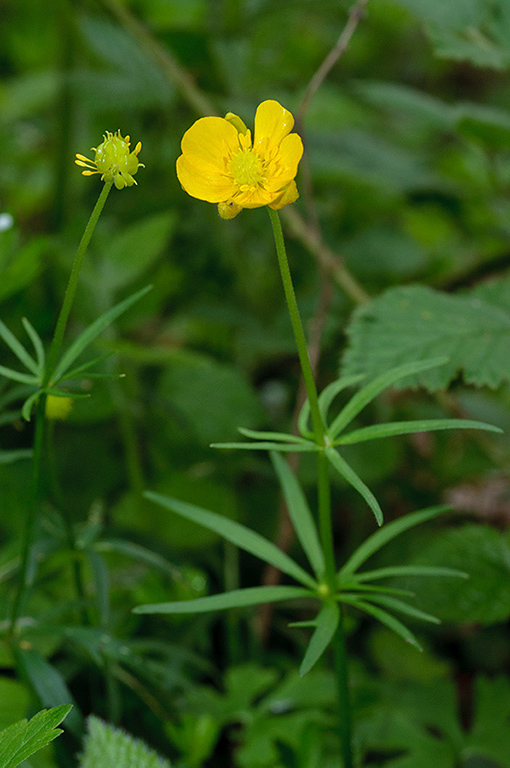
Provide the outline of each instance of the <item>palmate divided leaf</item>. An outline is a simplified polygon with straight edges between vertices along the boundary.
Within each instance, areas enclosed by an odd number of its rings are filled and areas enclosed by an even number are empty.
[[[63,732],[57,727],[65,718],[71,709],[71,705],[61,705],[51,709],[39,711],[30,721],[22,720],[12,725],[0,732],[0,768],[14,768],[45,746]]]

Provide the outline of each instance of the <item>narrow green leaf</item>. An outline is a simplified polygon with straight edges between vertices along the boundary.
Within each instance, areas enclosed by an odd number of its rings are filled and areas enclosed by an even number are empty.
[[[380,587],[370,584],[368,585],[360,583],[354,579],[346,583],[342,583],[341,588],[342,593],[350,593],[354,596],[361,593],[385,594],[404,597],[415,597],[415,593],[411,590],[388,587]],[[365,599],[365,595],[363,595],[363,599]]]
[[[432,623],[437,624],[441,623],[440,619],[409,604],[392,596],[386,595],[382,595],[378,593],[368,594],[363,596],[363,600],[382,605],[385,607],[411,617]]]
[[[303,677],[315,664],[322,655],[329,645],[338,627],[340,618],[340,612],[337,602],[333,603],[325,603],[321,609],[315,621],[316,628],[311,638],[299,670],[300,677]]]
[[[353,396],[334,420],[328,430],[328,434],[332,440],[335,440],[340,431],[356,417],[378,394],[404,377],[448,363],[448,357],[439,357],[428,360],[403,364],[374,378]]]
[[[299,436],[286,433],[267,431],[260,431],[239,427],[238,431],[245,436],[256,440],[271,441],[278,441],[305,444],[309,444],[309,441]]]
[[[306,498],[298,481],[285,459],[275,452],[271,452],[270,456],[281,484],[287,506],[297,538],[300,542],[317,577],[320,578],[324,571],[325,566],[323,552],[320,544],[316,526]]]
[[[372,616],[419,650],[422,651],[422,647],[413,633],[401,622],[392,615],[383,609],[372,604],[361,600],[347,600],[346,602],[352,605],[362,611]]]
[[[246,443],[242,442],[211,443],[212,448],[226,449],[255,450],[273,451],[294,453],[316,451],[318,450],[317,445],[309,441],[296,443],[259,442],[255,441]]]
[[[300,587],[284,586],[265,586],[234,590],[225,593],[188,600],[137,606],[132,611],[138,614],[154,614],[158,613],[179,614],[191,614],[249,606],[315,596],[313,592]]]
[[[0,335],[5,342],[20,361],[22,363],[37,376],[40,373],[36,362],[14,335],[0,319]]]
[[[67,372],[59,378],[59,381],[70,380],[70,379],[79,378],[92,367],[110,358],[112,353],[108,353],[97,357]],[[87,373],[87,378],[91,374]]]
[[[1,365],[0,366],[0,374],[8,378],[22,383],[38,385],[38,379],[36,376],[19,372]]]
[[[383,522],[383,513],[376,498],[370,490],[340,454],[332,448],[325,448],[325,454],[332,466],[356,489],[365,500],[374,513],[378,525],[381,526]]]
[[[44,372],[45,358],[45,353],[43,343],[38,333],[27,318],[23,316],[22,322],[26,331],[32,342],[36,355],[38,374],[40,375]]]
[[[383,546],[401,533],[415,526],[447,512],[451,510],[449,506],[442,505],[411,513],[389,523],[379,530],[374,533],[360,545],[348,560],[339,573],[339,578],[342,580],[356,571],[362,563]]]
[[[25,420],[29,421],[31,417],[31,412],[34,405],[38,398],[42,392],[41,390],[36,390],[24,403],[22,407],[22,415]]]
[[[451,568],[437,566],[417,565],[404,565],[402,566],[391,566],[355,574],[356,582],[365,581],[370,581],[379,579],[396,577],[401,576],[421,576],[428,577],[432,576],[441,577],[455,577],[469,579],[469,574],[459,570]]]
[[[65,718],[71,709],[71,705],[61,705],[51,709],[38,712],[30,721],[22,720],[17,722],[0,732],[0,768],[15,768],[45,746],[62,733],[62,729],[56,728]]]
[[[56,706],[60,704],[74,704],[72,713],[68,718],[68,726],[76,735],[80,735],[83,729],[83,719],[71,693],[61,673],[52,665],[34,648],[20,649],[19,650],[20,657],[25,674],[39,697],[43,706]]]
[[[185,502],[153,492],[145,492],[144,496],[155,503],[207,528],[213,531],[229,541],[291,576],[301,583],[313,588],[317,586],[312,576],[303,569],[270,541],[243,525],[218,514]]]
[[[334,399],[341,391],[358,383],[365,377],[364,373],[355,375],[339,378],[328,385],[320,394],[318,399],[320,412],[324,423],[326,424],[329,409]]]
[[[345,445],[392,436],[420,432],[454,429],[479,429],[499,433],[504,431],[498,427],[473,420],[453,419],[436,419],[434,420],[421,420],[380,424],[364,427],[343,435],[335,440],[335,445]]]
[[[59,381],[69,368],[74,361],[83,351],[88,346],[110,325],[122,314],[144,295],[153,288],[151,286],[147,286],[117,304],[99,317],[79,335],[67,350],[62,357],[51,375],[51,379],[53,383]]]
[[[308,439],[313,439],[313,431],[310,430],[308,425],[310,416],[310,405],[307,397],[305,400],[298,416],[297,425],[299,431],[303,438]]]
[[[17,449],[19,450],[5,451],[0,450],[0,465],[4,465],[13,463],[16,461],[24,459],[30,459],[32,456],[32,449]]]
[[[144,563],[167,573],[177,580],[183,581],[183,576],[180,568],[158,553],[137,543],[122,539],[105,539],[97,542],[93,547],[99,552],[116,552]]]

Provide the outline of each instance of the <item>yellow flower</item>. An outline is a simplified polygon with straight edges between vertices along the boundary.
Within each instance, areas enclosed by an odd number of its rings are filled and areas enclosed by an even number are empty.
[[[274,100],[262,102],[256,111],[254,137],[252,142],[251,132],[238,116],[228,112],[225,118],[207,117],[197,120],[184,135],[181,144],[182,154],[177,161],[177,175],[184,190],[194,198],[218,204],[219,215],[225,218],[233,218],[241,209],[268,206],[276,210],[298,199],[298,191],[294,180],[303,151],[303,145],[299,135],[291,132],[294,125],[294,119],[291,113]]]
[[[72,409],[73,403],[73,398],[62,396],[64,397],[49,394],[46,399],[45,410],[45,415],[48,420],[65,420],[69,415]]]
[[[138,160],[138,155],[143,145],[139,141],[134,150],[130,153],[130,136],[122,137],[120,130],[113,133],[106,131],[103,143],[91,149],[95,152],[95,159],[91,160],[80,154],[76,154],[76,164],[86,169],[81,174],[89,176],[97,173],[101,174],[101,180],[108,182],[114,182],[117,190],[137,183],[134,177],[139,167],[145,167]]]

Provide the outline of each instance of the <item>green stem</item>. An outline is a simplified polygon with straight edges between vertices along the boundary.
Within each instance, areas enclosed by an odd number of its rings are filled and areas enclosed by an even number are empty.
[[[113,182],[105,182],[100,195],[92,212],[77,250],[63,302],[57,322],[48,357],[43,384],[44,387],[50,382],[52,373],[57,362],[60,352],[68,320],[76,292],[81,267],[91,238],[112,186]]]
[[[352,726],[351,721],[351,708],[349,688],[348,669],[348,662],[343,624],[343,615],[341,612],[340,624],[333,638],[332,644],[337,686],[340,742],[341,741],[343,764],[343,768],[353,768],[352,744],[351,735]]]
[[[30,584],[30,572],[31,558],[41,491],[42,474],[41,470],[43,451],[45,423],[45,408],[46,398],[44,394],[38,399],[35,421],[35,427],[33,449],[32,476],[32,492],[29,504],[23,532],[21,561],[16,593],[14,599],[10,619],[10,634],[13,635],[23,606],[25,596]]]
[[[273,230],[279,265],[287,304],[295,339],[302,372],[310,406],[310,410],[313,430],[316,441],[320,446],[324,446],[324,427],[320,413],[314,376],[308,354],[306,340],[297,304],[288,262],[280,220],[277,212],[269,208],[268,210]]]
[[[281,224],[277,213],[268,208],[273,230],[281,275],[286,299],[308,398],[315,442],[322,449],[325,445],[325,429],[320,412],[317,391],[313,372],[308,354],[305,336],[297,304],[287,257]],[[323,450],[317,452],[319,532],[325,561],[324,578],[331,596],[337,592],[336,579],[335,558],[331,510],[331,493],[329,473],[329,464]],[[332,642],[338,695],[339,733],[344,768],[352,768],[351,722],[347,659],[342,620]]]

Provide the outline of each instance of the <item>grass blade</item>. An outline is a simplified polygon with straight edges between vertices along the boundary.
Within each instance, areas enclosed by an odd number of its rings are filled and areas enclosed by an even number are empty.
[[[397,435],[402,435],[411,433],[455,429],[479,429],[499,433],[504,431],[498,427],[474,420],[452,419],[431,419],[425,420],[407,421],[373,425],[361,428],[341,436],[335,441],[335,445],[345,445]]]
[[[312,596],[314,593],[300,587],[284,586],[268,586],[266,587],[253,587],[235,590],[225,593],[181,601],[137,606],[132,611],[138,614],[154,614],[158,613],[179,614],[190,614],[250,606]]]
[[[328,430],[329,437],[334,440],[343,428],[355,418],[378,394],[404,377],[444,364],[449,360],[445,357],[439,357],[424,361],[419,361],[401,365],[376,377],[353,396],[334,420]]]
[[[281,484],[288,510],[298,539],[317,577],[321,578],[325,567],[324,558],[315,523],[306,498],[296,477],[285,460],[279,454],[272,452],[270,457]]]
[[[411,513],[391,522],[373,534],[361,544],[348,560],[339,573],[339,578],[342,580],[356,571],[362,563],[383,546],[401,533],[415,526],[447,512],[451,510],[450,507],[443,505]]]
[[[223,516],[177,499],[152,492],[145,492],[144,496],[155,503],[213,531],[232,543],[282,571],[308,587],[315,588],[316,583],[312,576],[303,569],[281,550],[267,539],[243,525]]]
[[[381,526],[383,522],[383,514],[379,504],[371,491],[345,460],[337,451],[332,448],[327,448],[324,453],[332,465],[360,494],[365,500],[374,513],[378,525]]]
[[[314,623],[316,627],[313,633],[303,659],[299,672],[300,677],[303,677],[315,664],[322,655],[329,645],[338,627],[340,618],[340,612],[338,604],[336,603],[325,603],[321,609]]]

